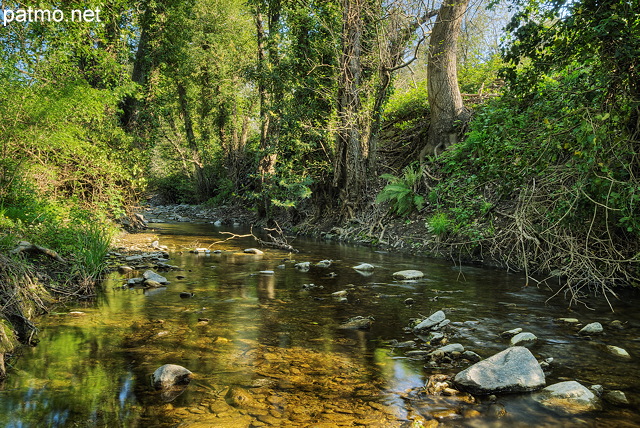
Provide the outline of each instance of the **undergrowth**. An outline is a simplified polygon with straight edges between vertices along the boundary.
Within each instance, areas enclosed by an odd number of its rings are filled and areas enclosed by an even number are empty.
[[[564,285],[558,292],[566,292],[572,302],[581,301],[586,292],[594,290],[608,296],[615,295],[613,287],[619,285],[640,285],[638,265],[640,258],[640,216],[637,210],[640,200],[640,167],[637,136],[624,130],[628,119],[623,112],[607,108],[594,96],[600,88],[588,77],[589,69],[567,73],[556,79],[549,79],[539,86],[537,92],[524,97],[508,94],[484,106],[476,115],[466,140],[454,146],[429,164],[430,174],[428,198],[432,208],[451,219],[453,231],[444,244],[460,247],[477,258],[491,257],[510,269],[525,271],[529,278],[540,274],[545,280],[560,279]]]

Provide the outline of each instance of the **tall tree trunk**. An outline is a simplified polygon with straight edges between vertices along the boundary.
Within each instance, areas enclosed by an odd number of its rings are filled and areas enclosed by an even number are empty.
[[[362,75],[362,42],[364,26],[363,20],[364,4],[365,0],[342,0],[343,14],[342,43],[342,52],[339,65],[338,105],[337,109],[339,123],[336,138],[336,150],[334,164],[333,186],[339,190],[339,202],[341,203],[342,215],[348,218],[353,216],[354,210],[360,203],[366,180],[368,147],[361,131],[361,125],[359,116],[361,112],[360,86]]]
[[[193,128],[193,123],[190,112],[186,86],[185,86],[183,82],[177,81],[176,84],[181,118],[182,118],[185,130],[186,139],[192,155],[192,161],[194,165],[197,188],[198,193],[202,196],[208,194],[209,188],[204,172],[203,165],[198,147],[197,142]]]
[[[428,154],[436,153],[457,142],[457,138],[460,121],[466,121],[469,116],[468,111],[464,108],[457,78],[457,41],[460,31],[462,19],[470,0],[451,0],[451,3],[447,2],[443,3],[438,13],[438,17],[431,33],[427,67],[428,95],[430,110],[430,126],[427,145],[422,149],[421,158]]]
[[[132,81],[144,87],[147,83],[152,67],[152,59],[150,43],[150,29],[155,11],[156,12],[155,8],[147,6],[140,23],[140,36],[136,53],[131,77]],[[133,96],[126,96],[122,103],[122,108],[121,123],[130,131],[135,129],[138,125],[138,113],[141,107],[140,102]]]
[[[267,76],[267,69],[273,70],[277,69],[279,60],[279,47],[277,41],[277,35],[279,31],[281,11],[282,6],[279,0],[272,0],[262,3],[255,12],[256,33],[258,48],[258,88],[260,100],[261,133],[260,146],[263,155],[258,164],[258,173],[260,177],[259,187],[263,194],[262,202],[258,207],[259,217],[268,217],[271,200],[268,194],[263,191],[267,186],[275,172],[278,153],[280,126],[279,122],[280,114],[278,104],[282,96],[281,85],[273,75]],[[263,11],[268,18],[267,31],[265,31]]]

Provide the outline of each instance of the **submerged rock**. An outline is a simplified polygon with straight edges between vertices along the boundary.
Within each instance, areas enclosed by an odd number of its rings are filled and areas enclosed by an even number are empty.
[[[626,396],[623,391],[617,390],[613,390],[605,393],[604,392],[603,399],[611,404],[619,406],[625,406],[630,404]]]
[[[254,408],[266,408],[266,405],[257,401],[250,392],[243,388],[238,386],[231,386],[225,395],[225,400],[228,404],[232,406],[241,409]]]
[[[258,249],[254,248],[248,248],[243,251],[243,252],[247,254],[262,255],[264,254],[264,252]]]
[[[579,383],[575,381],[565,381],[548,386],[534,396],[534,399],[544,406],[550,407],[570,413],[580,413],[594,410],[599,407],[599,401],[595,394]]]
[[[404,271],[400,271],[393,273],[393,275],[394,279],[401,280],[413,280],[422,278],[424,276],[423,272],[422,272],[418,270],[402,270]]]
[[[473,365],[455,376],[454,381],[459,387],[474,394],[489,394],[503,392],[524,392],[537,390],[545,385],[545,376],[536,359],[526,347],[515,346],[511,347]]]
[[[369,329],[372,323],[372,319],[368,317],[357,316],[348,320],[344,323],[339,326],[340,329]]]
[[[331,266],[332,262],[332,260],[323,260],[315,264],[318,267],[326,268]]]

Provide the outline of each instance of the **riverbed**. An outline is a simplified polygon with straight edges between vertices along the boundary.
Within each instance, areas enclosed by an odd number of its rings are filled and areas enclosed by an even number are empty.
[[[640,426],[640,415],[634,410],[640,400],[639,338],[640,318],[638,293],[624,292],[620,300],[612,300],[613,312],[604,298],[585,296],[585,304],[570,308],[561,295],[549,301],[553,290],[528,284],[523,274],[376,251],[369,248],[299,238],[291,242],[299,253],[261,247],[262,255],[243,253],[244,249],[258,246],[251,237],[230,239],[220,232],[247,233],[242,227],[226,228],[206,223],[156,223],[141,239],[167,246],[173,271],[157,271],[171,281],[166,287],[147,289],[126,286],[127,279],[143,272],[109,274],[97,299],[64,307],[38,319],[39,345],[21,349],[11,362],[10,373],[0,392],[0,424],[7,427],[78,426],[115,427],[246,427],[273,426],[308,427],[361,426],[398,427]],[[620,390],[629,398],[630,406],[602,401],[600,410],[576,415],[541,407],[528,393],[489,397],[429,395],[422,388],[433,374],[453,375],[471,364],[462,360],[436,366],[410,352],[427,348],[409,327],[440,309],[452,320],[445,332],[449,343],[457,343],[486,358],[510,346],[500,333],[518,327],[539,337],[529,348],[539,361],[553,358],[546,374],[547,384],[574,379],[586,386],[601,385],[605,391]],[[194,372],[192,383],[179,395],[167,397],[153,389],[150,375],[163,364],[178,364]],[[392,273],[405,269],[418,269],[426,275],[417,281],[395,281]],[[605,326],[602,335],[587,337],[577,334],[581,326],[596,321]],[[370,329],[342,328],[354,316],[371,319]],[[620,359],[606,351],[606,344],[626,349],[632,359]],[[352,268],[361,263],[373,264],[374,272],[360,272]],[[189,248],[207,247],[220,253],[190,253]],[[309,261],[309,271],[295,268],[295,263]],[[560,318],[578,318],[578,324],[559,322]],[[323,260],[332,261],[328,266],[317,266]]]

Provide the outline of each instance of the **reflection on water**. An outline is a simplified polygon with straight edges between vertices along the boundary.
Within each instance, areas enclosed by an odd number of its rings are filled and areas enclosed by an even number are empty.
[[[263,256],[244,254],[241,249],[255,245],[251,240],[236,240],[215,246],[222,254],[189,254],[184,248],[203,246],[227,238],[208,225],[179,224],[157,231],[161,243],[172,248],[172,263],[183,270],[162,273],[171,282],[167,287],[150,290],[121,288],[123,278],[115,273],[105,284],[105,292],[95,303],[63,309],[40,320],[40,342],[37,347],[23,349],[0,393],[0,425],[10,427],[115,426],[132,427],[197,426],[236,427],[259,426],[307,426],[317,422],[331,426],[408,426],[416,417],[438,418],[443,426],[547,426],[640,425],[640,417],[629,410],[608,405],[601,412],[570,418],[543,410],[525,395],[502,396],[495,402],[428,396],[419,389],[430,375],[444,370],[426,369],[423,362],[405,358],[405,351],[390,344],[417,339],[405,329],[412,320],[444,308],[454,325],[452,339],[486,358],[509,345],[498,333],[518,326],[537,335],[540,341],[531,349],[538,359],[555,358],[547,383],[570,379],[624,391],[632,402],[638,401],[638,369],[634,356],[640,355],[640,343],[636,339],[640,321],[633,304],[635,296],[616,303],[616,313],[611,313],[605,302],[591,301],[596,310],[577,308],[570,314],[561,300],[545,304],[550,292],[526,286],[522,276],[473,267],[453,268],[448,263],[374,252],[364,248],[297,240],[298,254],[266,249]],[[185,392],[169,403],[151,387],[150,376],[157,367],[169,363],[182,365],[196,374]],[[606,334],[591,341],[577,336],[575,328],[554,321],[570,315],[584,322],[621,320],[625,329],[606,328]],[[401,269],[421,269],[427,277],[417,282],[397,283],[390,274]],[[339,329],[340,324],[355,316],[374,317],[370,331]],[[630,361],[616,360],[604,350],[604,345],[623,346],[634,358]],[[374,272],[363,275],[351,267],[363,262],[377,266]],[[292,259],[313,262],[309,273],[294,269]],[[335,260],[329,268],[312,266],[323,258]],[[346,303],[330,295],[345,289]],[[73,310],[85,313],[79,317],[67,315]],[[180,297],[181,292],[193,293],[193,298]],[[407,297],[415,301],[411,307],[404,303]]]

